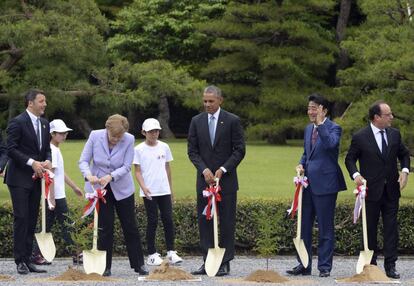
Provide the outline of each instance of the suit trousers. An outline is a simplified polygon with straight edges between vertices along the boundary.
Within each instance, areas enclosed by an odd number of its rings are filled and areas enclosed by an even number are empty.
[[[155,243],[156,231],[158,223],[158,209],[160,210],[161,218],[163,225],[166,244],[168,251],[174,250],[174,228],[172,216],[172,208],[171,195],[163,195],[161,196],[153,196],[151,201],[144,197],[143,199],[147,217],[147,227],[146,236],[148,248],[148,255],[153,254],[157,252],[156,250]]]
[[[397,217],[399,206],[399,199],[390,199],[388,196],[384,185],[384,191],[382,196],[379,201],[374,202],[370,201],[366,201],[367,227],[369,249],[374,250],[374,254],[372,259],[371,264],[376,264],[376,260],[379,252],[377,242],[377,231],[379,218],[381,212],[383,223],[383,245],[384,263],[385,269],[389,269],[390,267],[394,267],[399,255],[397,252],[399,236],[398,231],[398,224]],[[368,191],[368,197],[369,195],[369,189]]]
[[[110,270],[112,263],[113,237],[114,227],[114,218],[115,220],[114,210],[116,210],[123,232],[130,264],[130,268],[138,268],[144,264],[143,254],[140,236],[138,229],[135,210],[135,205],[134,194],[124,199],[117,201],[116,200],[108,183],[106,187],[107,191],[105,197],[106,203],[100,201],[99,210],[99,219],[98,224],[99,228],[98,243],[98,250],[106,250],[106,268]]]
[[[334,219],[337,196],[337,193],[322,195],[317,195],[313,194],[310,186],[303,190],[302,209],[302,220],[301,235],[309,255],[309,266],[310,270],[312,266],[312,232],[315,219],[316,218],[318,229],[318,245],[317,249],[318,255],[318,271],[331,271],[335,244],[334,225]]]
[[[13,225],[14,256],[16,264],[23,262],[28,262],[31,255],[33,244],[34,235],[38,218],[41,193],[41,187],[40,180],[36,180],[34,184],[34,188],[30,189],[23,188],[21,187],[9,186],[12,201],[14,218]]]
[[[236,210],[237,196],[237,192],[228,194],[222,193],[221,194],[222,201],[218,202],[219,232],[219,247],[226,249],[222,263],[226,263],[234,259],[235,249],[234,245],[235,237]],[[207,220],[205,215],[201,214],[208,202],[208,199],[203,197],[202,193],[197,193],[197,207],[200,241],[200,245],[203,255],[203,259],[205,262],[209,248],[214,248],[213,219]]]

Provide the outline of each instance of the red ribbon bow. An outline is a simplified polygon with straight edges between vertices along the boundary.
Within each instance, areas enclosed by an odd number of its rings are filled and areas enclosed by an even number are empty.
[[[53,182],[53,180],[48,171],[44,170],[46,171],[43,171],[43,177],[45,181],[45,197],[47,201],[49,209],[53,209],[54,207],[50,201],[49,199],[50,187]],[[37,177],[36,174],[33,174],[32,177],[33,180],[36,180],[40,178],[41,177]],[[52,174],[53,176],[53,173]]]
[[[291,218],[295,218],[294,217],[297,211],[298,206],[298,202],[299,194],[301,187],[302,186],[306,188],[308,185],[307,177],[294,177],[294,182],[296,187],[294,197],[291,208],[288,210],[288,214],[290,214]]]
[[[96,207],[96,209],[99,214],[99,201],[101,201],[104,203],[106,203],[106,199],[104,197],[106,193],[106,189],[103,190],[99,188],[94,191],[94,193],[87,193],[86,192],[85,197],[89,200],[87,204],[84,208],[83,210],[83,214],[82,219],[92,213],[92,212]]]
[[[203,192],[203,197],[207,197],[208,198],[208,202],[206,206],[203,211],[203,213],[206,217],[207,220],[211,220],[214,214],[215,209],[213,209],[212,199],[213,200],[214,198],[215,202],[214,206],[217,206],[217,202],[220,202],[222,198],[219,192],[221,191],[221,187],[218,185],[214,186],[210,185],[210,186],[206,188]],[[218,208],[217,211],[218,213]]]

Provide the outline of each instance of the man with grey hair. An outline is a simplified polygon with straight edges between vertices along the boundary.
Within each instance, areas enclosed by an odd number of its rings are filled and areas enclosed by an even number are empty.
[[[188,137],[188,157],[197,169],[196,187],[197,191],[197,207],[200,242],[203,254],[203,260],[206,260],[208,249],[214,247],[213,228],[213,220],[203,215],[203,211],[208,203],[209,198],[203,196],[203,190],[215,183],[215,178],[220,179],[221,192],[221,201],[217,202],[219,217],[220,233],[219,246],[226,249],[222,263],[216,275],[221,276],[228,275],[230,271],[230,262],[234,257],[234,242],[236,207],[238,184],[236,168],[245,156],[245,144],[243,132],[239,117],[220,108],[223,101],[221,90],[217,87],[212,85],[205,88],[203,95],[203,103],[205,111],[193,117],[190,125]],[[202,275],[206,274],[204,263],[199,269],[191,273],[195,275]]]

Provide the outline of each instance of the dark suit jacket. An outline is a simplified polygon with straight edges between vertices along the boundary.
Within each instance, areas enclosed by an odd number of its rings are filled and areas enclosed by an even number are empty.
[[[7,150],[6,145],[3,141],[1,134],[0,132],[0,172],[4,172],[3,171],[7,163],[8,159],[7,154]]]
[[[368,190],[366,200],[369,201],[378,201],[382,196],[384,189],[384,185],[386,182],[386,191],[389,198],[397,200],[400,196],[400,189],[398,181],[399,176],[397,160],[401,162],[401,168],[410,168],[410,163],[409,150],[403,145],[399,130],[392,128],[387,128],[386,130],[388,145],[386,158],[382,155],[376,141],[370,125],[354,133],[345,161],[346,166],[351,177],[355,172],[359,172],[367,181]],[[359,160],[359,171],[355,164]]]
[[[228,171],[223,176],[220,183],[224,194],[232,193],[238,191],[238,182],[236,168],[244,157],[245,153],[245,145],[243,131],[239,118],[233,114],[221,109],[217,123],[215,141],[212,147],[208,127],[208,115],[205,111],[192,118],[189,130],[188,139],[188,155],[197,170],[197,192],[200,193],[207,187],[202,172],[208,167],[213,173],[222,166]]]
[[[317,195],[323,195],[337,193],[338,191],[346,189],[346,185],[342,171],[338,163],[339,147],[342,130],[340,126],[327,118],[324,123],[318,127],[318,136],[315,144],[312,146],[311,141],[314,125],[310,124],[306,127],[304,137],[304,152],[301,158],[300,162],[303,166],[311,188],[313,193]]]
[[[7,148],[9,159],[8,166],[6,172],[6,177],[5,181],[7,185],[12,186],[26,188],[32,188],[34,185],[34,180],[32,179],[33,171],[32,167],[27,165],[27,161],[31,158],[37,161],[43,161],[47,160],[51,161],[51,156],[49,127],[49,123],[45,118],[40,118],[41,122],[42,148],[39,150],[36,134],[32,123],[29,114],[25,111],[10,121],[7,130],[8,137],[7,140]]]

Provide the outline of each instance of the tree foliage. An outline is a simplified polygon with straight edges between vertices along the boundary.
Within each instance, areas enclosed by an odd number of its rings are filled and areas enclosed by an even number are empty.
[[[264,138],[271,142],[284,143],[288,132],[295,131],[303,128],[304,109],[307,94],[316,91],[323,92],[328,88],[325,82],[327,78],[328,68],[334,61],[335,46],[333,29],[329,27],[329,20],[332,16],[334,1],[233,1],[227,6],[224,16],[220,19],[200,25],[200,30],[216,38],[212,47],[219,51],[219,55],[208,63],[202,74],[208,80],[219,84],[223,87],[226,97],[226,107],[241,115],[246,125],[250,127],[249,137]]]
[[[414,7],[414,1],[384,0],[360,0],[359,4],[363,12],[367,16],[364,24],[352,30],[350,35],[343,45],[349,52],[351,57],[354,62],[352,66],[338,73],[341,83],[337,90],[340,95],[353,103],[344,117],[343,122],[348,140],[353,131],[359,128],[367,122],[367,111],[370,104],[379,99],[384,99],[389,103],[396,117],[393,125],[400,128],[406,141],[414,151],[414,124],[411,118],[414,104],[414,67],[413,63],[414,53],[414,24],[412,20],[412,12],[406,7]]]

